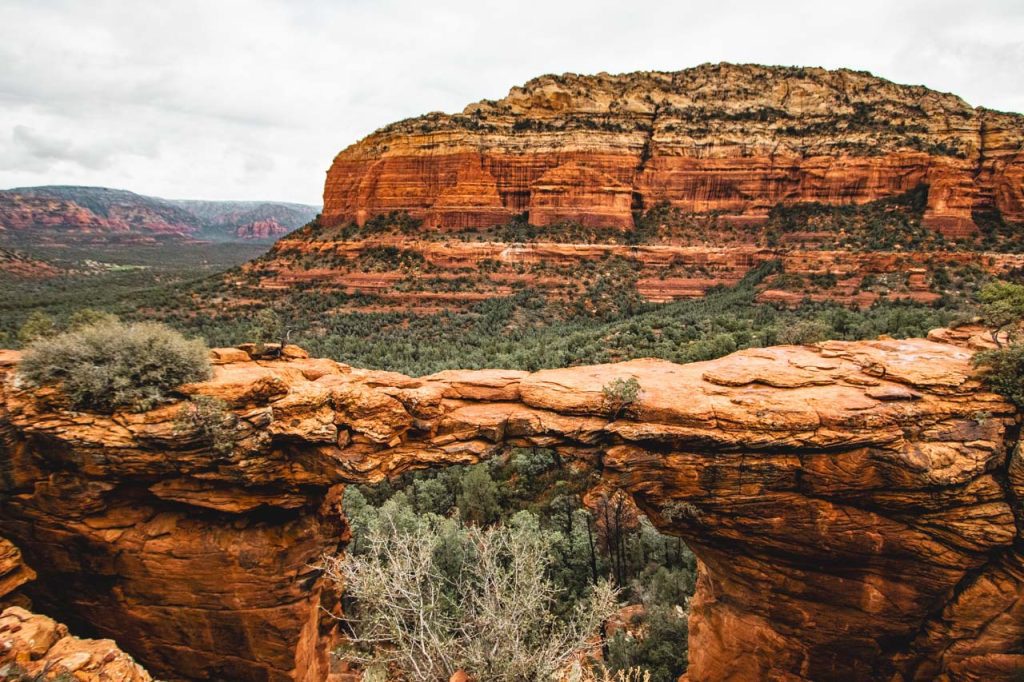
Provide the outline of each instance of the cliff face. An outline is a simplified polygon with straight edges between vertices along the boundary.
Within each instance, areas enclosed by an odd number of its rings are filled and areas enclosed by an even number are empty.
[[[862,72],[720,64],[667,73],[542,76],[512,90],[505,99],[473,103],[458,115],[432,114],[391,124],[339,153],[327,175],[321,221],[280,240],[267,258],[246,268],[250,282],[261,288],[286,288],[298,282],[377,297],[350,307],[374,310],[393,308],[429,312],[507,295],[526,285],[560,299],[581,297],[600,257],[617,259],[631,270],[626,284],[648,300],[659,302],[702,295],[709,286],[734,283],[757,262],[785,258],[789,284],[764,282],[762,300],[796,304],[807,297],[869,307],[880,295],[929,302],[951,293],[930,278],[941,267],[977,266],[997,276],[1024,264],[1020,255],[1011,263],[997,253],[970,257],[965,251],[1020,252],[1024,215],[1024,116],[971,108],[956,96],[889,82]],[[799,277],[844,273],[838,289],[826,291],[794,283]],[[911,270],[917,279],[876,289],[861,285],[865,273],[899,279]],[[840,261],[855,266],[837,273],[828,269]],[[395,258],[381,261],[381,248],[391,249]]]
[[[180,404],[138,414],[97,415],[67,411],[54,390],[25,391],[12,372],[17,353],[0,356],[1,531],[18,542],[41,575],[33,595],[41,604],[113,637],[157,674],[171,679],[323,680],[335,622],[325,614],[338,604],[313,566],[320,555],[342,551],[349,536],[338,506],[345,484],[378,481],[412,468],[479,461],[509,445],[553,447],[599,474],[600,484],[626,490],[661,530],[686,538],[701,562],[690,627],[691,680],[1008,680],[1024,663],[1024,525],[1020,516],[1024,479],[1015,411],[971,376],[970,348],[985,345],[979,331],[936,332],[930,340],[843,342],[744,351],[718,360],[682,366],[655,360],[537,372],[449,371],[418,379],[312,359],[290,346],[283,361],[254,361],[240,349],[214,350],[214,379],[183,388],[184,394],[219,396],[237,416],[233,450],[218,453],[201,437],[174,426]],[[612,378],[637,377],[642,393],[620,418],[610,419],[600,390]]]
[[[65,626],[47,617],[31,613],[22,607],[30,603],[19,590],[37,576],[24,562],[18,548],[5,538],[0,537],[0,675],[5,680],[32,680],[38,682],[71,679],[83,682],[151,682],[151,677],[111,640],[88,640],[71,636]]]
[[[524,211],[532,224],[545,225],[564,220],[625,229],[633,226],[633,211],[666,203],[689,212],[720,212],[740,221],[764,219],[774,205],[813,202],[839,205],[864,203],[928,185],[925,225],[953,237],[974,233],[973,212],[998,210],[1010,222],[1024,222],[1024,117],[972,108],[957,97],[918,86],[898,85],[863,72],[721,64],[706,65],[678,72],[544,76],[512,89],[505,99],[470,104],[460,115],[431,114],[389,125],[339,153],[329,171],[324,192],[324,221],[331,225],[401,210],[423,219],[428,230],[449,230],[503,223]]]

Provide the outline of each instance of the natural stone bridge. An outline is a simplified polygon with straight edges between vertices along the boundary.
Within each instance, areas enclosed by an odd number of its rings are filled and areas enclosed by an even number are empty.
[[[0,533],[16,541],[39,576],[33,595],[37,608],[61,617],[79,634],[113,637],[159,678],[324,681],[335,621],[326,614],[338,601],[313,567],[321,554],[340,552],[348,537],[339,504],[345,484],[376,481],[412,468],[477,461],[510,445],[552,447],[594,469],[603,483],[627,490],[660,530],[685,538],[701,562],[690,627],[690,680],[1004,680],[1024,667],[1024,464],[1017,448],[1016,411],[972,378],[969,347],[981,344],[980,330],[936,331],[930,340],[847,342],[743,351],[718,360],[682,366],[656,360],[535,372],[452,371],[418,379],[303,357],[295,348],[288,359],[258,363],[236,348],[214,351],[215,377],[182,392],[222,397],[239,416],[236,447],[224,455],[175,429],[178,403],[140,414],[101,415],[69,411],[53,389],[25,391],[12,370],[18,354],[0,352]],[[643,393],[622,415],[610,420],[600,389],[613,378],[636,376]]]

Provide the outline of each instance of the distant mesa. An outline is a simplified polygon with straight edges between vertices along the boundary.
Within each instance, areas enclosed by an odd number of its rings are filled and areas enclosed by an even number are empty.
[[[309,222],[319,211],[318,207],[300,204],[276,202],[167,200],[115,189],[69,186],[40,186],[0,191],[0,234],[43,241],[142,242],[172,239],[193,239],[227,241],[248,240],[271,241]]]
[[[336,155],[324,191],[324,221],[328,226],[403,210],[423,221],[426,229],[445,230],[505,222],[522,213],[535,226],[571,219],[585,225],[632,228],[634,212],[664,203],[688,212],[716,212],[737,220],[765,220],[773,206],[817,202],[836,205],[861,204],[904,193],[922,184],[929,187],[923,224],[951,238],[977,232],[975,213],[998,211],[1006,221],[1024,222],[1024,116],[971,107],[958,97],[917,86],[901,85],[858,71],[725,64],[707,65],[676,72],[543,76],[511,90],[505,99],[473,103],[456,115],[434,113],[388,125]]]
[[[473,103],[457,114],[432,113],[388,125],[339,152],[327,174],[322,218],[278,241],[268,256],[246,267],[246,281],[264,290],[308,286],[361,296],[347,309],[373,311],[388,308],[424,312],[471,307],[483,299],[506,297],[527,288],[564,301],[584,298],[597,270],[618,277],[616,290],[633,290],[652,303],[699,297],[714,286],[737,284],[754,266],[780,260],[783,270],[760,283],[757,300],[783,305],[825,300],[865,309],[882,299],[934,304],[950,292],[949,280],[978,270],[1000,277],[1024,268],[1024,116],[971,107],[956,95],[895,83],[859,71],[716,64],[676,72],[543,76],[513,88],[504,99]]]

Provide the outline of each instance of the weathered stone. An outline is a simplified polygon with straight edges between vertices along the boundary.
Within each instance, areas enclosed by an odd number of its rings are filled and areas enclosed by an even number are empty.
[[[1000,210],[1008,220],[1024,220],[1024,164],[1018,152],[1024,129],[1020,116],[972,108],[956,96],[886,81],[858,71],[711,64],[677,72],[544,76],[512,89],[503,100],[477,102],[456,115],[433,114],[389,125],[338,154],[328,174],[324,197],[323,222],[359,221],[391,211],[405,211],[424,220],[428,229],[449,230],[506,222],[523,211],[536,226],[571,220],[590,226],[632,227],[632,208],[666,203],[693,212],[716,211],[746,219],[763,218],[776,203],[858,204],[906,191],[921,183],[930,186],[924,223],[955,238],[976,232],[971,212],[985,205]]]
[[[23,560],[20,550],[5,538],[0,537],[0,607],[25,601],[18,595],[14,594],[17,589],[36,578],[36,574]]]
[[[731,679],[1008,680],[1021,659],[1023,574],[1018,520],[1024,481],[1013,407],[982,388],[971,367],[974,332],[933,332],[931,339],[842,342],[748,350],[712,361],[682,366],[655,359],[527,373],[492,370],[446,372],[420,379],[301,358],[220,364],[210,381],[186,387],[185,393],[220,396],[233,406],[241,424],[235,450],[219,454],[174,435],[175,404],[141,414],[96,415],[62,410],[47,391],[31,393],[17,382],[10,365],[0,370],[1,531],[17,541],[41,575],[31,592],[40,605],[66,612],[119,642],[158,674],[180,679],[325,680],[334,622],[321,608],[334,609],[338,601],[313,567],[319,555],[341,551],[349,537],[338,506],[344,484],[379,481],[412,469],[478,461],[512,445],[557,447],[569,463],[599,473],[601,489],[625,491],[662,531],[684,537],[699,557],[699,579],[690,622],[691,682]],[[610,409],[602,389],[612,380],[632,377],[641,386],[636,401]]]
[[[82,682],[151,682],[151,676],[129,656],[119,649],[114,641],[107,639],[100,640],[82,639],[69,635],[66,627],[45,616],[33,614],[19,607],[11,607],[0,613],[0,669],[10,665],[19,666],[31,679],[40,681],[71,678]]]

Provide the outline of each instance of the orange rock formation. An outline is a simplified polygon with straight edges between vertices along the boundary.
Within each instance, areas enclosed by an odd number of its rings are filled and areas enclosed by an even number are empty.
[[[986,344],[977,330],[944,331],[927,340],[847,342],[747,350],[717,360],[681,366],[655,359],[530,373],[504,370],[449,371],[417,379],[387,372],[360,370],[289,349],[285,361],[253,361],[243,349],[218,349],[213,379],[182,388],[186,395],[215,395],[228,402],[238,419],[233,451],[219,454],[201,436],[176,430],[177,403],[139,414],[98,415],[69,411],[53,389],[26,391],[15,378],[16,353],[0,354],[1,531],[18,542],[40,574],[32,595],[44,609],[78,619],[117,641],[158,675],[176,678],[323,681],[334,622],[326,613],[338,604],[314,567],[320,554],[342,551],[348,538],[339,503],[345,484],[377,481],[413,468],[479,461],[509,445],[554,447],[600,474],[601,485],[626,490],[662,531],[684,537],[701,561],[690,626],[690,680],[1008,680],[1024,663],[1024,526],[1020,514],[1024,480],[1015,409],[981,387],[970,367],[971,348]],[[623,415],[610,420],[600,389],[611,379],[636,376],[642,395]]]
[[[119,649],[114,641],[107,639],[100,640],[82,639],[69,635],[67,627],[45,616],[34,614],[19,607],[11,607],[0,613],[0,671],[9,671],[11,676],[3,679],[30,679],[42,682],[49,680],[60,681],[70,679],[82,682],[151,682],[151,676],[129,656]],[[21,670],[26,677],[15,677],[14,670]]]
[[[392,235],[345,241],[312,241],[301,237],[283,237],[272,249],[270,257],[249,263],[244,268],[257,277],[261,288],[282,289],[303,285],[374,295],[379,303],[413,310],[436,303],[456,308],[488,298],[508,296],[525,286],[559,299],[578,294],[581,268],[613,258],[621,259],[636,274],[636,292],[646,300],[660,303],[703,296],[710,287],[736,285],[753,267],[778,259],[784,272],[799,276],[835,274],[838,285],[830,289],[789,291],[774,289],[774,277],[760,284],[759,301],[798,304],[807,298],[868,307],[880,298],[878,293],[859,288],[865,276],[917,274],[904,290],[890,292],[889,298],[930,303],[941,296],[929,279],[936,268],[976,267],[997,277],[1024,267],[1024,254],[953,251],[864,252],[794,248],[780,250],[748,245],[714,247],[665,244],[636,245],[535,242],[514,244],[491,241],[424,241]],[[404,254],[414,254],[422,263],[413,269],[394,266],[367,271],[364,258],[382,247]],[[430,289],[433,282],[452,282],[472,276],[472,286]]]
[[[505,99],[470,104],[460,115],[431,114],[389,125],[339,153],[329,171],[324,193],[324,222],[334,224],[398,210],[426,220],[428,229],[446,230],[505,222],[524,211],[537,226],[569,219],[592,225],[626,228],[633,226],[632,211],[665,202],[689,212],[719,211],[742,220],[763,219],[774,205],[807,202],[835,204],[864,203],[929,185],[925,224],[952,237],[975,232],[974,211],[999,210],[1008,221],[1024,222],[1024,118],[971,107],[958,97],[917,86],[898,85],[863,72],[721,64],[671,72],[544,76],[512,89]]]
[[[320,224],[285,237],[265,258],[246,269],[256,287],[278,289],[301,283],[376,296],[349,306],[429,312],[509,295],[523,285],[561,299],[581,296],[587,267],[600,257],[620,258],[634,270],[636,291],[646,300],[662,302],[703,295],[710,286],[735,284],[754,264],[783,258],[788,273],[846,275],[835,290],[762,283],[761,300],[794,305],[807,298],[868,307],[882,295],[929,303],[950,292],[930,282],[930,273],[942,266],[977,265],[997,276],[1024,265],[1024,256],[967,254],[963,240],[976,250],[997,225],[1010,225],[1001,238],[1014,243],[1014,226],[1024,221],[1024,116],[972,108],[956,96],[895,84],[862,72],[720,64],[667,73],[542,76],[514,89],[502,100],[477,102],[454,116],[435,113],[389,125],[338,153],[327,175]],[[861,223],[849,215],[819,216],[804,226],[772,223],[772,211],[810,210],[810,205],[872,211]],[[920,269],[919,281],[877,291],[860,287],[864,274],[899,275]],[[365,263],[364,254],[385,245],[423,262],[418,267]],[[394,212],[423,222],[397,230],[378,223]],[[679,210],[652,235],[653,219],[666,205]],[[884,203],[920,192],[920,202],[896,207]],[[895,215],[912,217],[897,233]],[[901,235],[879,245],[878,232]]]
[[[22,605],[9,606],[0,612],[0,674],[5,679],[30,679],[39,681],[72,679],[84,682],[151,682],[151,677],[111,640],[84,640],[69,635],[66,627],[47,617],[31,613],[21,606],[29,603],[18,590],[35,578],[35,573],[25,564],[17,547],[0,536],[0,606],[17,603]]]
[[[34,571],[24,563],[20,550],[5,538],[0,537],[0,608],[13,604],[27,605],[28,603],[23,596],[16,591],[27,583],[35,579],[36,575]]]

